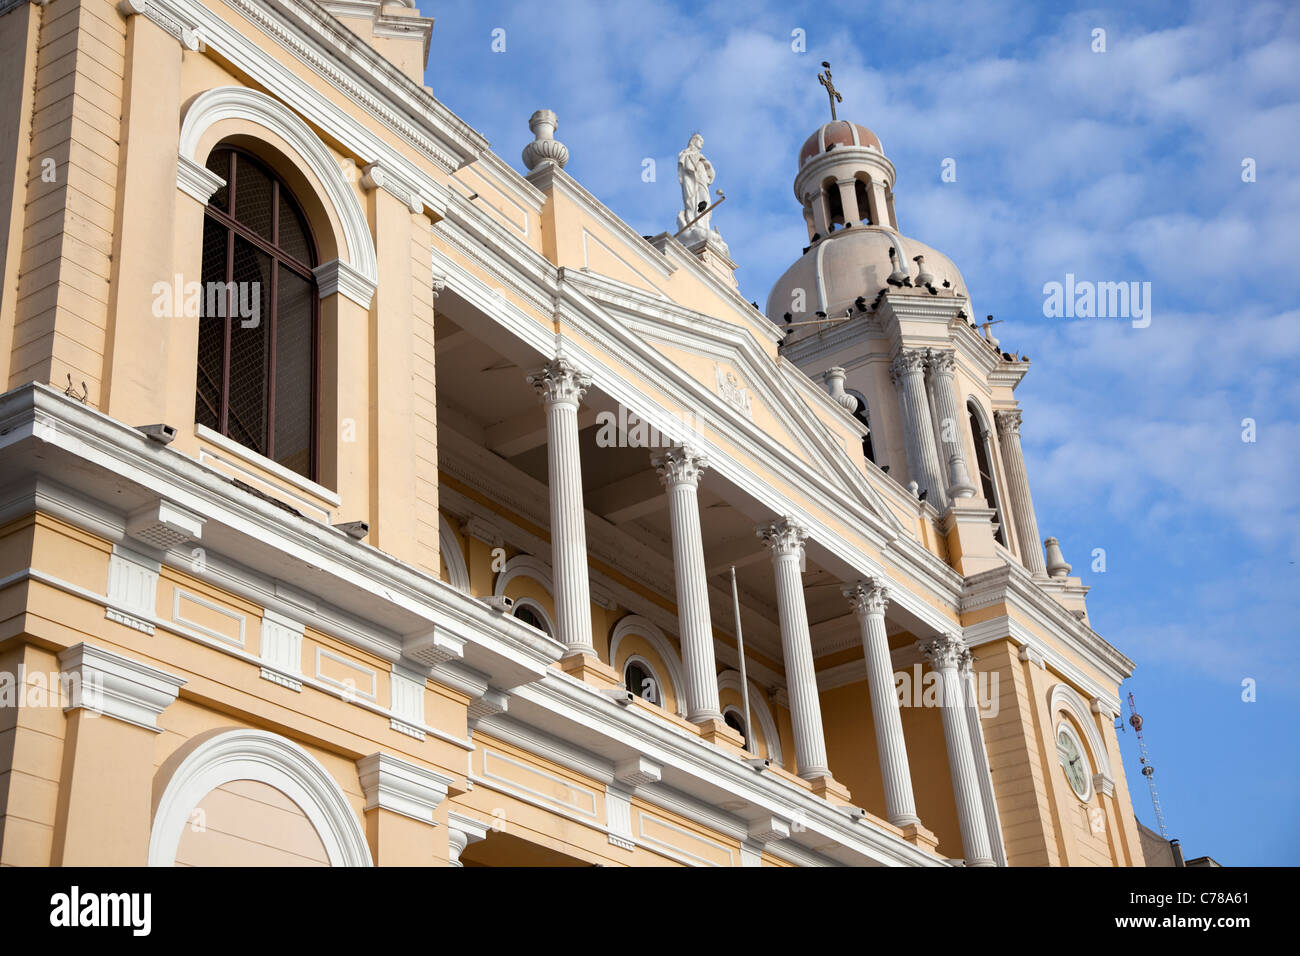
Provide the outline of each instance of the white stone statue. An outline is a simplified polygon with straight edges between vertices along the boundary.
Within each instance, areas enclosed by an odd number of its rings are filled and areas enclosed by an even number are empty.
[[[683,242],[688,245],[711,238],[721,244],[721,237],[717,230],[711,227],[711,212],[700,215],[700,211],[711,204],[710,188],[715,178],[715,168],[702,153],[703,139],[698,132],[691,136],[687,147],[679,152],[677,168],[683,199],[683,210],[677,214],[677,229]],[[701,216],[690,228],[682,232],[688,223],[697,216]]]

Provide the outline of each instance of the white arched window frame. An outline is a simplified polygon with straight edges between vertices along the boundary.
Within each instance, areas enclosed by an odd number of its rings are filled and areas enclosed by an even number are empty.
[[[508,560],[497,576],[494,585],[494,597],[504,597],[509,584],[516,578],[527,578],[541,585],[548,595],[553,598],[554,593],[552,573],[549,564],[533,555],[521,554]],[[549,612],[537,601],[530,598],[515,599],[513,613],[521,607],[525,607],[533,611],[546,625],[550,636],[555,637],[557,633],[555,624]]]
[[[664,680],[655,666],[643,656],[634,653],[629,655],[622,665],[621,676],[625,688],[627,684],[627,670],[634,665],[640,667],[652,681],[656,692],[655,697],[651,702],[661,707],[665,707],[665,699],[663,690],[666,685]],[[627,688],[639,696],[643,696],[641,688]]]
[[[511,615],[519,619],[519,612],[522,608],[530,611],[545,625],[544,630],[548,636],[554,637],[556,632],[554,623],[551,617],[540,603],[530,598],[522,598],[515,601],[511,610]]]
[[[655,651],[663,662],[676,706],[675,712],[686,717],[686,704],[684,698],[685,685],[681,660],[674,646],[661,629],[648,619],[637,615],[628,615],[618,621],[610,638],[609,658],[611,666],[617,666],[619,647],[626,636],[635,635],[645,640]]]
[[[295,112],[279,101],[263,93],[243,87],[227,86],[214,88],[198,95],[188,106],[180,131],[177,182],[179,188],[205,205],[225,181],[205,167],[206,156],[198,156],[199,144],[207,130],[223,120],[237,119],[267,129],[288,144],[316,177],[340,222],[347,254],[314,268],[321,298],[337,292],[368,309],[378,280],[377,256],[365,211],[332,152]]]
[[[780,739],[775,720],[766,702],[758,688],[751,680],[749,699],[752,720],[757,723],[762,733],[767,752],[768,759],[777,764],[784,765]],[[719,690],[731,690],[743,697],[739,671],[729,669],[718,676]],[[737,712],[743,720],[743,713],[736,707]]]
[[[461,592],[469,593],[470,589],[469,573],[459,540],[446,517],[439,512],[439,547],[441,556],[448,569],[448,583]]]
[[[185,826],[189,825],[193,809],[213,790],[236,780],[252,780],[271,786],[293,801],[305,813],[321,840],[331,866],[369,866],[373,864],[363,828],[341,788],[320,763],[298,745],[285,738],[266,731],[243,729],[222,732],[190,742],[191,749],[170,773],[155,811],[148,855],[149,866],[173,866]]]

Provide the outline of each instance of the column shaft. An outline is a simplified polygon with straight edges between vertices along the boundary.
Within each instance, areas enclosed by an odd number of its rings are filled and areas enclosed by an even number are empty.
[[[758,534],[772,550],[782,644],[794,736],[798,775],[805,779],[830,776],[802,581],[801,568],[806,531],[789,517],[758,529]]]
[[[901,827],[921,823],[916,812],[909,766],[885,625],[885,615],[888,599],[884,588],[874,584],[859,584],[845,590],[858,619],[863,642],[877,749],[885,795],[887,819],[895,825]]]
[[[964,691],[964,708],[968,726],[972,750],[990,846],[995,862],[1000,866],[1007,866],[1004,846],[986,746],[982,729],[975,673],[969,662],[969,654],[967,662],[960,670]]]
[[[949,497],[973,497],[977,490],[971,479],[964,456],[964,429],[955,387],[955,355],[949,351],[931,351],[929,359],[937,419],[938,442],[946,459]]]
[[[1020,410],[1005,410],[994,412],[1007,479],[1011,510],[1014,518],[1023,565],[1036,575],[1046,576],[1045,556],[1039,534],[1024,461],[1019,432],[1021,421]]]
[[[910,475],[920,490],[927,492],[927,499],[941,514],[946,508],[943,478],[938,459],[936,441],[924,381],[925,350],[910,349],[902,351],[891,366],[891,376],[897,388]]]
[[[575,652],[595,655],[592,635],[587,553],[577,418],[578,405],[590,382],[590,376],[576,370],[566,359],[560,357],[529,374],[528,381],[538,389],[546,408],[548,435],[548,464],[553,573],[554,577],[557,638]]]
[[[680,635],[685,669],[688,720],[721,719],[711,617],[698,504],[697,482],[708,461],[688,448],[682,447],[651,457],[668,493]]]
[[[946,635],[922,644],[921,650],[930,660],[939,677],[941,715],[965,860],[968,866],[994,866],[974,761],[965,709],[963,684],[958,669],[963,655],[968,653],[962,640],[954,635]]]

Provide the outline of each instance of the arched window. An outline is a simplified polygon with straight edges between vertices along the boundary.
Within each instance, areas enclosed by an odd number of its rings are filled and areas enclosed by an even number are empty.
[[[624,685],[627,690],[651,703],[662,706],[663,698],[659,680],[646,662],[639,658],[630,658],[624,669]]]
[[[513,616],[524,623],[537,629],[550,636],[551,630],[541,609],[529,601],[520,601],[515,603]]]
[[[865,396],[860,392],[846,388],[846,392],[858,400],[858,405],[853,413],[854,417],[869,429],[871,427],[867,402]],[[862,440],[863,453],[866,458],[874,463],[876,462],[870,431]]]
[[[733,708],[727,708],[724,712],[724,720],[727,725],[741,735],[744,740],[744,749],[752,753],[754,752],[753,747],[748,734],[743,716],[738,711]]]
[[[982,419],[974,402],[968,402],[968,409],[971,431],[975,446],[977,466],[983,495],[988,504],[995,512],[994,520],[996,524],[995,539],[1005,547],[1006,539],[1005,525],[991,465],[992,453],[988,429],[984,427]]]
[[[202,266],[202,297],[197,366],[196,421],[309,479],[317,478],[318,291],[312,269],[317,263],[315,246],[304,213],[286,185],[262,162],[240,149],[221,147],[210,153],[206,167],[227,181],[211,197],[205,214]]]

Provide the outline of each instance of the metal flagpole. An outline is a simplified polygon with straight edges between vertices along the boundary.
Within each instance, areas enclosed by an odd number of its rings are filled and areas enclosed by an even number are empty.
[[[736,629],[742,696],[746,734],[746,744],[750,745],[754,739],[754,733],[751,721],[748,684],[746,670],[745,655],[738,597],[736,574],[734,564],[730,569],[731,582]],[[757,757],[757,750],[751,750]]]

